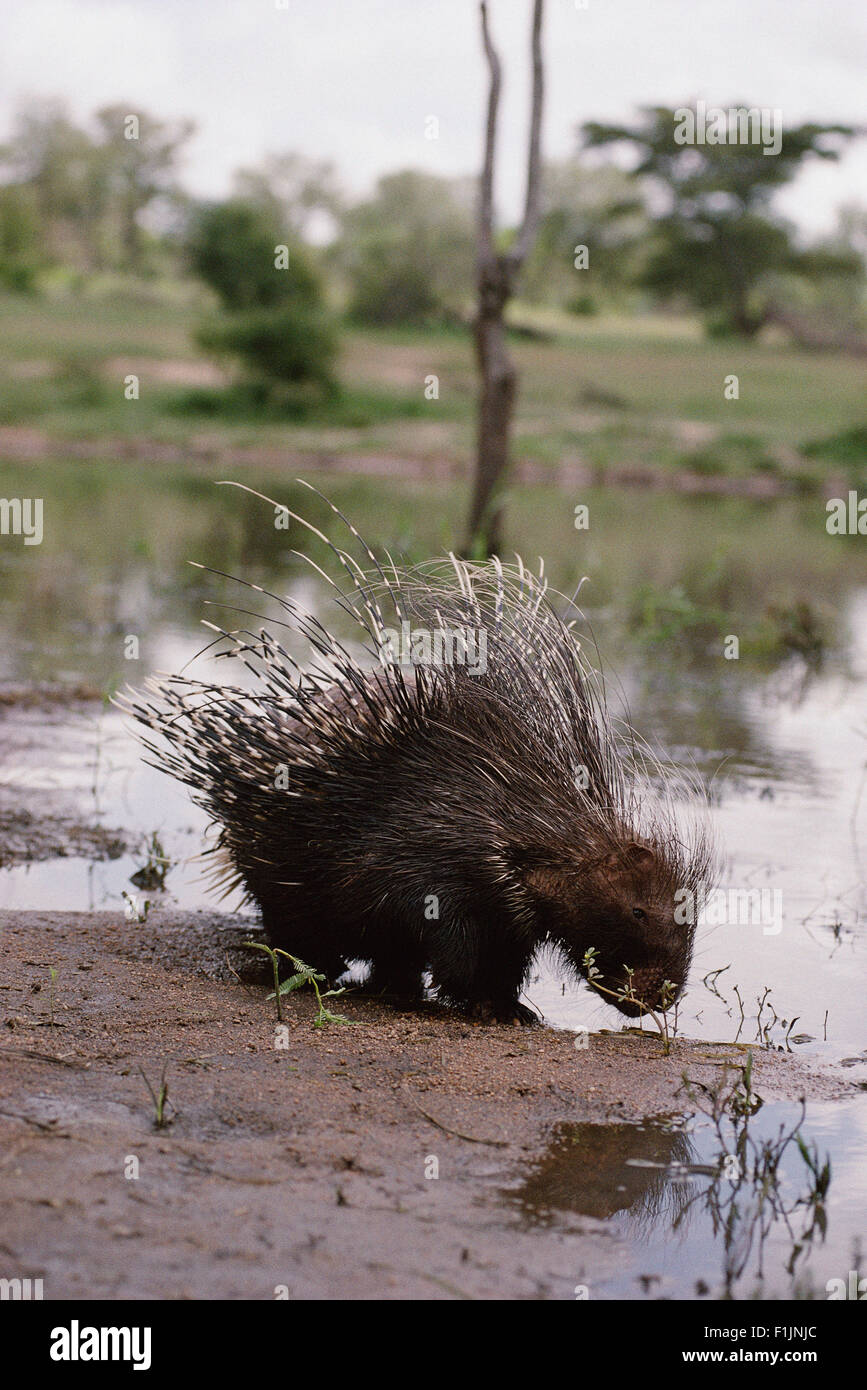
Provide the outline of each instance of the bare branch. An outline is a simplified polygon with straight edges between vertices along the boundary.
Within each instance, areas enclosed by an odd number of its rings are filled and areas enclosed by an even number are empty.
[[[493,189],[498,111],[501,83],[501,64],[490,37],[486,3],[482,0],[480,7],[483,44],[490,72],[490,85],[488,101],[484,161],[480,185],[479,218],[479,262],[484,262],[493,255]]]
[[[516,270],[521,266],[533,244],[539,222],[541,198],[541,160],[540,155],[544,81],[541,39],[544,0],[535,0],[533,16],[532,39],[532,54],[533,78],[526,197],[523,223],[517,239],[509,253],[509,259]]]

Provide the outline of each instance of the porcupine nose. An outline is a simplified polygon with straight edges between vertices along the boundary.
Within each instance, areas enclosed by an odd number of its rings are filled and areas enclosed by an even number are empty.
[[[649,1010],[657,1010],[671,1006],[680,990],[678,984],[664,992],[665,981],[670,978],[661,966],[646,966],[635,970],[632,975],[622,982],[625,987],[631,985],[631,994],[637,1003],[626,1001],[618,1005],[622,1011],[632,1017],[639,1016]]]

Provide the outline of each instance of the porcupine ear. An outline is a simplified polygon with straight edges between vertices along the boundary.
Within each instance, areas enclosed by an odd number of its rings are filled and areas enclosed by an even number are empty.
[[[656,852],[648,846],[634,841],[627,848],[624,856],[630,867],[641,872],[646,872],[656,865]]]
[[[609,877],[618,878],[627,875],[634,877],[649,873],[656,864],[656,855],[653,849],[646,845],[636,841],[629,844],[623,849],[610,853],[602,863]]]

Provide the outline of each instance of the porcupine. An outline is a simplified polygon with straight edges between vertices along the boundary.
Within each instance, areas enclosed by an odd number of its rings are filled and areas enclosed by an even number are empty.
[[[367,657],[356,656],[298,604],[242,579],[239,583],[280,603],[280,624],[308,640],[312,659],[301,666],[268,629],[231,631],[206,623],[227,643],[218,654],[241,661],[257,678],[254,690],[206,683],[181,675],[150,679],[147,696],[124,695],[123,707],[162,739],[141,738],[158,766],[185,783],[218,827],[215,879],[228,891],[237,886],[258,906],[268,939],[337,979],[353,960],[370,963],[370,987],[405,998],[421,998],[426,971],[439,999],[479,1017],[528,1022],[536,1017],[518,998],[538,948],[555,947],[569,972],[582,976],[628,1016],[670,1005],[681,992],[690,966],[696,910],[707,890],[715,856],[700,816],[685,839],[666,796],[648,799],[647,762],[632,731],[609,716],[603,683],[549,596],[542,564],[536,576],[522,562],[473,564],[461,559],[404,569],[377,559],[339,509],[323,498],[363,551],[368,569],[305,519],[263,497],[329,546],[350,583],[343,588],[309,560],[362,631]],[[395,659],[392,617],[401,633],[423,638],[410,665]],[[466,661],[472,636],[486,644],[485,661]]]

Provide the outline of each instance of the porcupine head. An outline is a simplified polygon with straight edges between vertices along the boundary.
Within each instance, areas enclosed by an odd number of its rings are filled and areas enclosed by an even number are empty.
[[[509,792],[500,796],[491,785],[489,813],[516,936],[523,929],[536,946],[551,945],[569,968],[629,1017],[672,1006],[684,988],[690,966],[697,916],[716,866],[713,842],[704,818],[687,809],[695,789],[684,777],[672,775],[627,725],[612,720],[599,685],[571,633],[534,594],[531,603],[519,594],[490,644],[489,670],[484,685],[453,680],[452,691],[471,712],[462,729],[485,731],[478,746],[495,764]]]
[[[543,938],[560,951],[568,966],[625,1015],[637,1016],[649,1009],[668,1009],[680,996],[689,970],[695,931],[692,893],[678,855],[671,856],[665,843],[646,836],[639,838],[626,826],[614,835],[609,832],[604,852],[585,857],[563,850],[552,852],[550,847],[518,851],[518,872]]]

